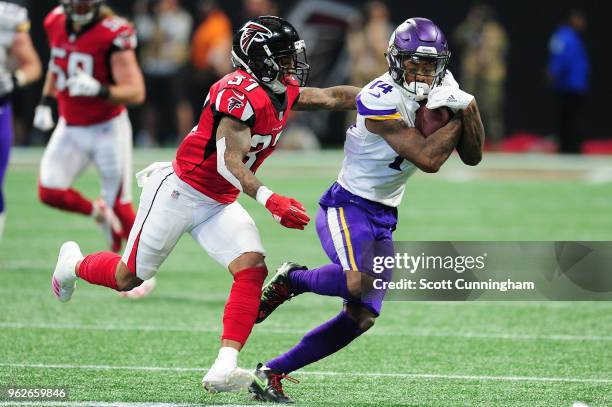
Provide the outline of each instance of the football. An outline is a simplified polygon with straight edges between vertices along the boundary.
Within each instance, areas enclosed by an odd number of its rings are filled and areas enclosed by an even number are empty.
[[[424,137],[427,137],[448,123],[454,115],[448,107],[442,107],[435,109],[430,109],[423,105],[416,112],[415,127],[420,130]]]

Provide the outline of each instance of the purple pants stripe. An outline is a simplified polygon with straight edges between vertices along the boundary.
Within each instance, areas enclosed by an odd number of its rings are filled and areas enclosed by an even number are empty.
[[[351,238],[350,229],[345,217],[343,207],[338,207],[338,214],[342,231],[343,241],[345,246],[347,250],[347,255],[349,262],[349,264],[352,270],[360,270],[355,259],[355,250],[353,246]]]

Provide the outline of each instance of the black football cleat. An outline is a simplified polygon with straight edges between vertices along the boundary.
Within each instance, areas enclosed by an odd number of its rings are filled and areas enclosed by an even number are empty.
[[[299,383],[299,381],[285,374],[271,370],[261,364],[258,364],[254,373],[255,378],[249,388],[249,392],[253,394],[254,400],[261,401],[291,404],[295,401],[285,394],[282,385],[281,380],[286,379],[294,383]]]
[[[277,270],[277,272],[273,278],[263,287],[256,323],[259,323],[263,321],[281,304],[295,296],[291,290],[291,285],[289,279],[289,273],[295,270],[307,270],[307,267],[291,262],[284,262]]]

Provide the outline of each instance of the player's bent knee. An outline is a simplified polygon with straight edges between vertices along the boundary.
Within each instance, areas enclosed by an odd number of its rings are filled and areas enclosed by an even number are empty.
[[[255,252],[248,252],[242,254],[230,263],[228,266],[229,271],[234,275],[240,271],[248,268],[252,268],[265,267],[265,263],[263,254]]]
[[[40,201],[45,204],[52,206],[57,206],[58,202],[62,200],[61,191],[46,187],[39,183],[38,188],[38,196]]]
[[[348,316],[356,322],[361,330],[365,332],[374,326],[375,322],[377,316],[371,311],[367,308],[361,304],[352,304],[350,303],[345,306],[345,311]]]
[[[361,330],[366,331],[373,327],[374,326],[376,317],[372,316],[371,317],[367,317],[360,320],[358,323]]]
[[[139,286],[143,283],[143,280],[137,277],[136,274],[132,273],[127,266],[123,262],[119,262],[117,266],[116,277],[117,286],[118,291],[129,291]]]
[[[352,298],[358,300],[362,298],[362,296],[368,294],[373,288],[373,283],[374,279],[370,276],[364,273],[354,270],[346,271],[347,283],[347,288]]]
[[[119,279],[118,277],[117,282],[118,291],[129,291],[139,286],[144,282],[140,279],[134,275],[131,276],[133,277],[128,277]]]

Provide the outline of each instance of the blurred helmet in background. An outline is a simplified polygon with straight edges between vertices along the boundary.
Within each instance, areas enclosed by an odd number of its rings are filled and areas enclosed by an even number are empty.
[[[75,23],[81,25],[86,25],[93,21],[99,14],[100,7],[104,2],[104,0],[60,0],[60,4],[62,5],[67,16]]]

